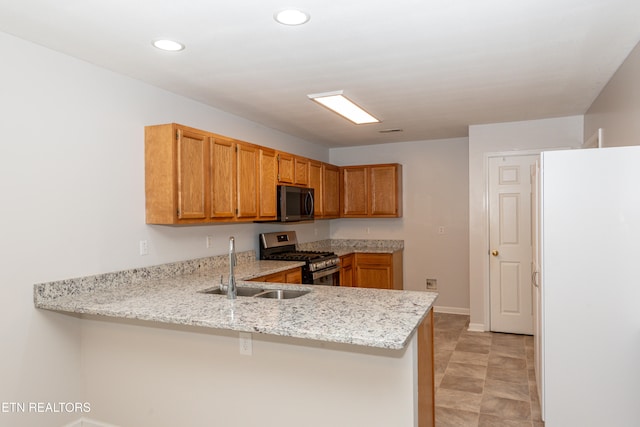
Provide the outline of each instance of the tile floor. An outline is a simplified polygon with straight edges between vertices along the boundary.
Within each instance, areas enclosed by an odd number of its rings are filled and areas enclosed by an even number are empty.
[[[469,316],[435,313],[435,374],[436,396],[436,427],[490,427],[540,427],[545,425],[540,419],[540,412],[533,363],[533,337],[529,336],[486,332],[467,332]]]

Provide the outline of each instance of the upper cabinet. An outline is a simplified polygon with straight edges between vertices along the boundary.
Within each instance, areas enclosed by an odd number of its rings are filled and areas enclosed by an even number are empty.
[[[315,218],[322,219],[338,218],[340,213],[339,204],[340,200],[339,198],[340,190],[339,167],[313,160],[309,161],[309,187],[314,188],[315,210]]]
[[[314,216],[317,218],[322,218],[324,209],[323,206],[323,190],[322,163],[317,161],[313,160],[309,162],[309,187],[314,189]]]
[[[152,224],[187,224],[223,221],[242,221],[274,219],[276,214],[275,187],[275,152],[271,151],[263,157],[259,146],[243,142],[176,124],[145,127],[145,170],[146,222]],[[261,173],[265,173],[265,182],[271,182],[274,191],[261,194]]]
[[[323,207],[322,218],[338,218],[340,215],[340,174],[338,166],[322,163],[322,205]]]
[[[288,184],[309,187],[309,166],[310,160],[306,158],[283,152],[278,152],[278,182],[281,184]]]
[[[145,172],[146,222],[150,224],[190,224],[228,222],[272,221],[277,219],[277,185],[284,184],[314,188],[315,216],[319,219],[347,217],[402,217],[402,165],[388,164],[340,167],[284,152],[177,124],[167,124],[145,127]]]
[[[258,193],[259,209],[259,216],[263,219],[276,219],[277,215],[277,180],[278,168],[276,151],[265,147],[260,147],[259,162],[259,189]]]
[[[378,165],[348,166],[341,168],[342,187],[341,202],[341,217],[402,217],[402,164],[380,164]]]

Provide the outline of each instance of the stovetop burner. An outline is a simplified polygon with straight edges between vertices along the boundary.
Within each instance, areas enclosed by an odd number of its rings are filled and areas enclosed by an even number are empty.
[[[335,255],[331,252],[307,251],[293,251],[289,252],[282,252],[268,255],[269,259],[287,260],[298,261],[311,261],[317,259],[328,257]]]

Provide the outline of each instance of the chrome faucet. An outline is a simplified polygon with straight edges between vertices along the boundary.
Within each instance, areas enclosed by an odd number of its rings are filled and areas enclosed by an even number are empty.
[[[226,291],[227,299],[237,299],[237,291],[235,275],[235,267],[237,263],[237,259],[235,251],[235,239],[232,235],[229,239],[229,276],[228,283]]]

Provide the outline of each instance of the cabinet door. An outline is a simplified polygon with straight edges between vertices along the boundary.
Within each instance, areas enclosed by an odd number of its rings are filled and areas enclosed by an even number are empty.
[[[177,181],[178,219],[206,219],[206,206],[208,159],[207,153],[208,147],[208,136],[189,130],[177,129]]]
[[[370,167],[370,195],[371,207],[370,214],[373,216],[399,216],[402,204],[401,189],[398,188],[401,180],[397,174],[401,173],[400,165],[380,165]]]
[[[220,219],[231,219],[235,217],[236,157],[235,149],[236,145],[232,139],[217,138],[212,138],[211,149],[211,206],[210,217]]]
[[[236,218],[256,218],[258,214],[258,147],[251,145],[238,142],[237,147],[237,209]]]
[[[328,218],[337,218],[340,214],[340,182],[339,167],[327,164],[322,164],[322,177],[323,181],[322,190],[322,199],[323,217]]]
[[[295,169],[294,168],[294,156],[290,154],[286,153],[279,152],[277,156],[278,160],[278,182],[285,184],[293,184],[294,182]]]
[[[367,167],[345,167],[342,171],[342,216],[368,216],[368,190]]]
[[[285,273],[285,283],[292,284],[301,284],[302,282],[302,273],[301,268],[294,268],[296,269],[287,270]]]
[[[390,254],[363,254],[357,253],[355,259],[355,283],[357,287],[391,289],[393,288],[393,279],[392,258]]]
[[[315,208],[314,213],[316,218],[321,218],[324,212],[323,205],[324,205],[323,196],[322,169],[322,163],[314,161],[310,161],[309,164],[309,187],[314,189],[314,203]]]
[[[260,219],[275,219],[277,215],[277,160],[275,150],[260,148],[259,159],[260,170],[259,173],[259,215]]]
[[[351,287],[353,286],[353,267],[354,255],[351,254],[340,257],[341,264],[340,277],[340,286]]]
[[[301,284],[302,280],[302,276],[301,267],[291,269],[251,279],[251,281],[264,282],[282,283],[295,284]]]
[[[294,184],[304,186],[309,186],[309,160],[305,158],[294,156],[294,167],[295,171]]]

